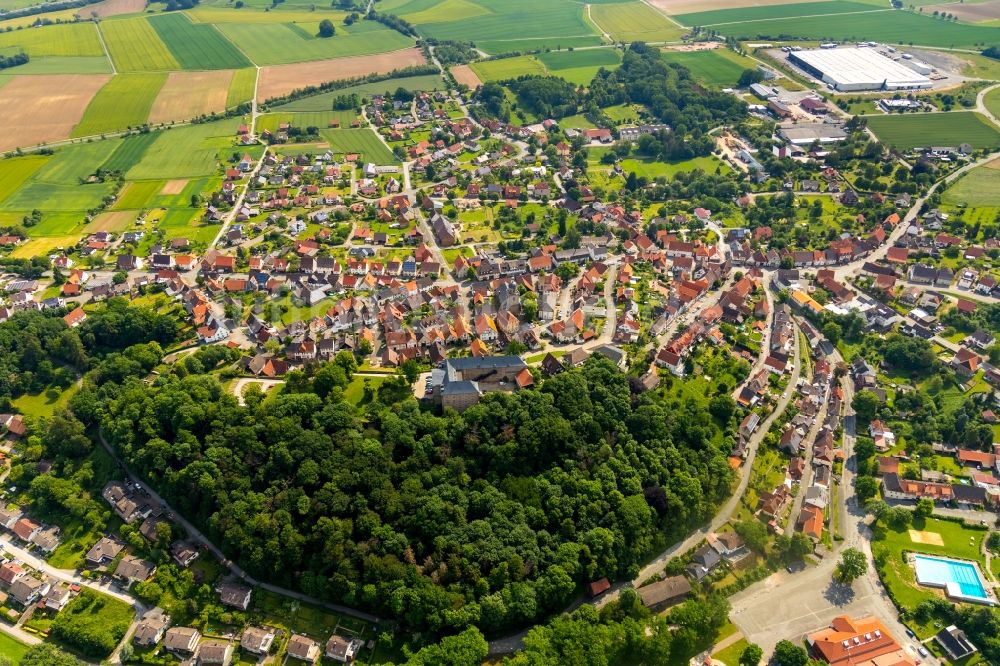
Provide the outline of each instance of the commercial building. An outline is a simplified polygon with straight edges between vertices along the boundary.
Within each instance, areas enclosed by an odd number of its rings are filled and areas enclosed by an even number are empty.
[[[796,66],[826,83],[833,89],[842,92],[869,90],[902,90],[931,88],[932,81],[907,63],[895,61],[870,48],[838,48],[834,49],[808,50],[788,53],[788,60]]]
[[[796,125],[792,124],[779,126],[777,130],[778,135],[788,144],[807,147],[816,142],[822,144],[839,142],[848,138],[843,124],[824,122],[822,123],[806,123]]]
[[[874,617],[869,617],[856,620],[846,615],[833,618],[829,627],[808,635],[807,640],[812,656],[828,663],[832,666],[913,666],[914,662],[899,643],[891,636],[882,622]]]

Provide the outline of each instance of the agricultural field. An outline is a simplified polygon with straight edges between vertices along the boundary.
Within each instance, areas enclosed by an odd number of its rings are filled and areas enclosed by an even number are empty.
[[[38,74],[48,75],[53,74],[110,74],[112,70],[111,64],[107,57],[103,56],[51,56],[32,58],[29,62],[17,67],[16,72],[21,75]]]
[[[758,5],[727,9],[720,9],[684,14],[676,18],[684,25],[712,27],[722,24],[803,17],[862,12],[887,11],[882,8],[847,0],[830,0],[817,2],[811,1],[788,4],[774,4]]]
[[[144,125],[147,121],[151,108],[167,78],[167,73],[133,73],[114,76],[97,94],[91,101],[80,123],[74,128],[72,136],[77,137],[90,136],[117,130]]]
[[[126,177],[132,180],[188,178],[215,175],[221,155],[227,157],[235,150],[233,141],[239,120],[226,120],[170,129],[158,134],[153,144],[148,148],[140,161],[127,172]]]
[[[319,18],[313,23],[219,23],[218,28],[232,43],[238,45],[257,65],[277,65],[389,52],[413,46],[413,39],[375,22],[360,21],[351,26],[337,25],[335,36],[328,38],[317,37]]]
[[[126,14],[140,13],[145,9],[146,5],[145,0],[104,0],[101,2],[76,10],[82,18],[88,18],[92,17],[105,18]]]
[[[14,47],[27,53],[32,57],[58,56],[67,57],[97,57],[105,55],[94,23],[86,22],[44,26],[0,33],[0,49],[4,49]]]
[[[439,19],[417,24],[418,31],[427,36],[444,40],[475,41],[478,47],[491,54],[538,49],[601,44],[601,39],[585,18],[583,5],[566,0],[550,0],[542,4],[531,0],[464,0],[476,8],[463,12],[476,11],[475,17],[456,18],[422,0],[415,0],[395,10],[406,14],[409,7],[425,11],[424,18]],[[530,15],[531,21],[523,20]]]
[[[398,163],[397,159],[390,149],[384,145],[372,129],[324,129],[319,133],[329,145],[331,150],[337,153],[360,153],[362,161],[384,165]]]
[[[385,74],[398,69],[426,64],[422,50],[415,48],[407,48],[398,51],[366,56],[360,56],[304,63],[271,66],[262,68],[257,90],[258,101],[262,101],[286,95],[296,90],[336,80],[350,79],[371,74]]]
[[[226,102],[226,108],[231,108],[243,103],[251,101],[254,95],[254,91],[256,84],[257,72],[255,68],[239,69],[234,72],[231,80]]]
[[[982,115],[974,112],[965,111],[961,112],[937,113],[914,115],[868,116],[868,126],[883,143],[905,149],[922,146],[957,146],[962,143],[968,143],[977,149],[1000,146],[1000,132]]]
[[[364,97],[391,92],[399,88],[411,91],[429,91],[443,89],[444,85],[440,75],[423,75],[421,76],[394,78],[379,82],[365,83],[333,91],[305,97],[280,105],[273,107],[272,111],[289,112],[316,111],[325,111],[331,109],[334,98],[344,95],[355,94]]]
[[[407,11],[400,16],[415,25],[472,19],[481,16],[489,15],[490,11],[481,4],[468,0],[445,0],[438,2],[423,0],[415,0],[406,4],[404,8]]]
[[[483,83],[469,65],[455,65],[450,67],[450,72],[457,84],[466,86],[472,89]]]
[[[165,181],[161,180],[150,180],[148,181],[135,181],[127,183],[125,187],[120,194],[118,199],[113,207],[114,210],[140,210],[149,206],[152,199],[162,191],[165,185]]]
[[[25,157],[10,158],[0,161],[0,204],[20,188],[28,179],[51,159],[51,156],[35,155],[23,156]]]
[[[757,64],[754,60],[738,54],[728,49],[720,48],[719,49],[683,52],[679,51],[664,51],[662,58],[669,64],[678,64],[688,69],[694,79],[711,88],[722,88],[735,86],[744,70],[756,68]]]
[[[685,30],[648,5],[643,2],[631,2],[620,4],[599,4],[590,7],[590,18],[602,31],[607,33],[616,41],[643,41],[652,42],[679,41]]]
[[[525,75],[547,75],[546,67],[534,56],[528,55],[502,59],[476,62],[470,65],[473,72],[483,81],[492,81],[513,79]]]
[[[4,113],[0,117],[0,151],[67,139],[82,117],[91,100],[108,81],[110,77],[106,75],[83,76],[75,75],[54,75],[50,76],[18,76],[3,86]]]
[[[657,161],[644,158],[630,158],[623,160],[621,165],[624,172],[635,172],[638,176],[647,178],[651,180],[660,177],[670,177],[682,172],[689,172],[698,169],[711,173],[721,166],[723,171],[729,171],[730,168],[714,156],[694,158],[689,160],[670,162]]]
[[[120,173],[124,173],[140,162],[147,149],[155,142],[158,137],[157,133],[146,133],[129,136],[120,141],[116,149],[100,167],[104,170]]]
[[[975,168],[962,176],[945,191],[942,196],[942,203],[955,206],[963,204],[974,208],[993,207],[1000,207],[1000,161],[994,161],[982,167]]]
[[[775,5],[796,4],[806,2],[814,4],[814,0],[650,0],[651,5],[672,16],[677,16],[695,12],[702,12],[716,10]]]
[[[986,27],[969,24],[948,22],[912,12],[887,10],[883,11],[839,15],[835,20],[820,20],[808,17],[715,24],[711,27],[723,35],[746,39],[766,39],[790,37],[819,41],[844,41],[871,40],[892,44],[904,44],[935,47],[978,49],[984,45],[995,43],[1000,36],[1000,28]]]
[[[1000,88],[998,88],[986,93],[983,101],[988,111],[996,117],[1000,117]]]
[[[252,65],[236,46],[224,38],[213,25],[194,24],[184,15],[177,12],[149,18],[149,22],[183,69],[192,70],[207,70],[241,68]]]
[[[161,123],[180,120],[186,120],[225,111],[227,104],[233,73],[231,69],[199,72],[172,72],[166,77],[166,81],[151,107],[148,119],[149,123]]]
[[[182,69],[180,65],[156,31],[145,17],[109,20],[101,23],[100,28],[112,59],[119,72],[159,71]]]

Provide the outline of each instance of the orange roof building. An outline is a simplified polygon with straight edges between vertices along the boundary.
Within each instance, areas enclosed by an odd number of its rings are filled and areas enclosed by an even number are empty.
[[[829,627],[810,634],[807,638],[812,656],[827,662],[832,666],[914,666],[914,662],[878,619],[871,617],[855,620],[846,615],[833,618]]]

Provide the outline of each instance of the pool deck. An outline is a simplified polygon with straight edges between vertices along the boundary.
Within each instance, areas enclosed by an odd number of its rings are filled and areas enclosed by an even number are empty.
[[[918,584],[928,587],[943,589],[948,598],[957,601],[976,604],[994,606],[998,605],[991,585],[984,575],[978,562],[955,557],[945,557],[911,551],[907,555],[907,561],[914,569],[915,578]],[[942,583],[938,581],[921,580],[919,570],[916,565],[917,557],[925,559],[949,563],[958,563],[971,565],[978,579],[979,584],[986,596],[982,597],[964,594],[957,582]]]

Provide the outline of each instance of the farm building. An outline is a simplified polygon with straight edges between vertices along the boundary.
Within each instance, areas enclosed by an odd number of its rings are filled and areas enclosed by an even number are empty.
[[[863,48],[808,50],[789,53],[788,58],[790,62],[841,92],[869,90],[896,90],[929,88],[932,84],[929,79],[906,64],[892,60],[872,49]]]

